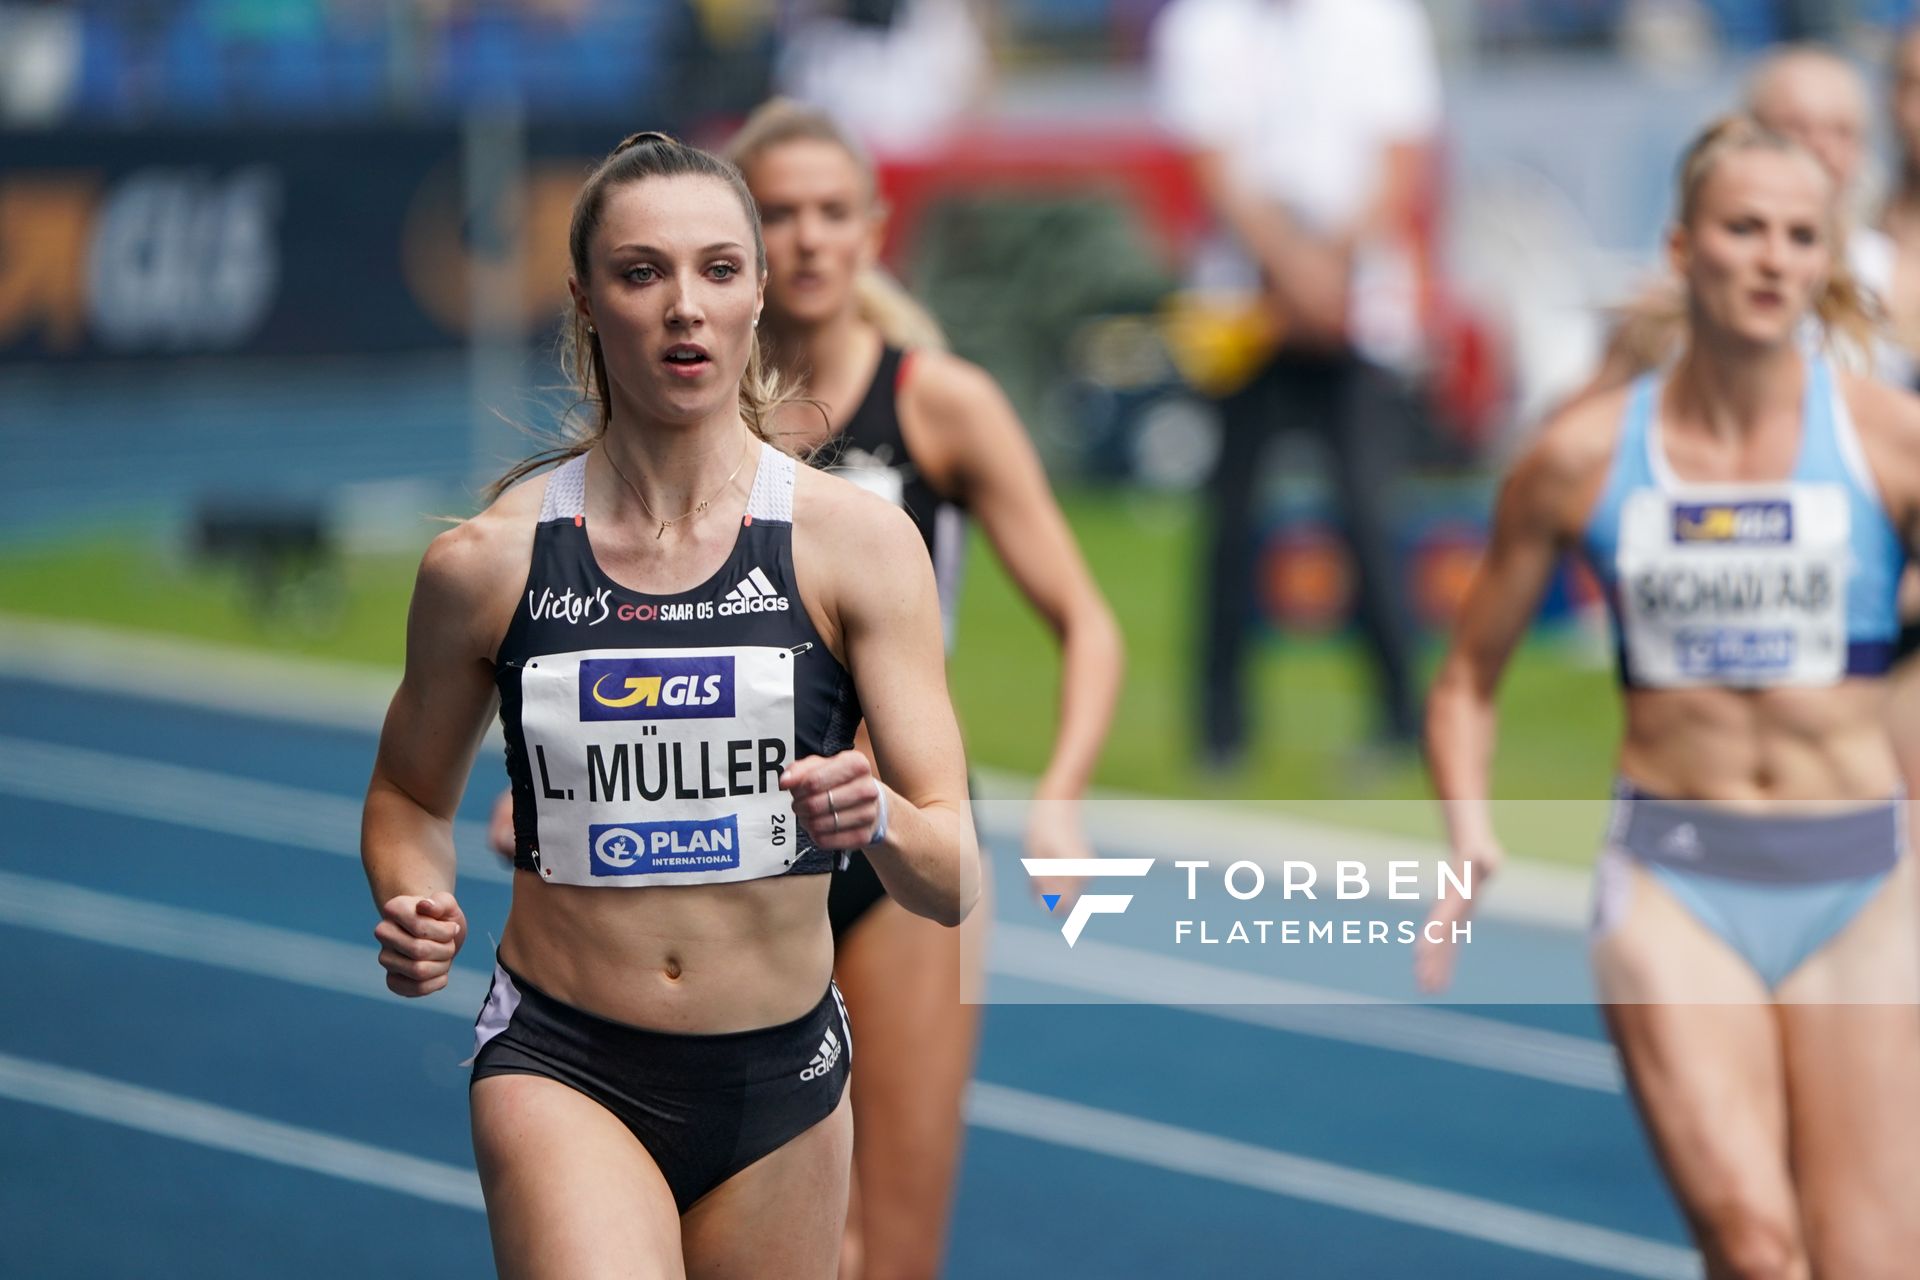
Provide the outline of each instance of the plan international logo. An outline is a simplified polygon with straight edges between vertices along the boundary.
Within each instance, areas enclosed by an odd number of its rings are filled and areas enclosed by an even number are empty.
[[[729,814],[715,819],[589,825],[588,834],[593,857],[590,867],[593,876],[623,876],[673,872],[709,872],[736,869],[740,864],[738,815]]]

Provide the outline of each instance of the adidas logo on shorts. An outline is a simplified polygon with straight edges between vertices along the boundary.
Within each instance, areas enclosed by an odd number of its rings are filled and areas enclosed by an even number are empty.
[[[1668,832],[1661,841],[1661,849],[1669,856],[1687,859],[1699,859],[1704,851],[1700,837],[1694,825],[1690,823],[1683,823]]]
[[[808,1066],[800,1072],[800,1080],[810,1081],[824,1076],[831,1071],[838,1061],[842,1052],[842,1047],[839,1039],[830,1027],[826,1032],[821,1045]]]
[[[778,592],[763,570],[756,565],[747,577],[735,585],[722,600],[718,607],[720,616],[727,616],[766,612],[783,612],[789,610],[789,599]]]

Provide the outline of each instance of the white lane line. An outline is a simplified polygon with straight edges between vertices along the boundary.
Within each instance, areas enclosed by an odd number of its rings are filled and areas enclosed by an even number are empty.
[[[1064,987],[1106,1000],[1167,1005],[1225,1020],[1409,1054],[1602,1093],[1621,1093],[1623,1085],[1617,1055],[1609,1044],[1585,1037],[1512,1024],[1488,1017],[1418,1006],[1240,971],[1086,938],[1069,954],[1053,930],[995,921],[986,965],[990,974]],[[1206,1003],[1194,1003],[1202,991]]]
[[[471,1170],[345,1139],[89,1073],[0,1053],[0,1097],[35,1105],[473,1211],[485,1211],[477,1175]]]
[[[1395,1005],[1390,1012],[1369,1011],[1370,998],[1088,940],[1070,956],[1050,931],[996,921],[989,950],[989,971],[1009,977],[1039,980],[1106,999],[1181,1005],[1223,1019],[1397,1051],[1585,1089],[1619,1093],[1621,1080],[1612,1048],[1597,1041],[1441,1010]],[[359,803],[338,795],[107,753],[0,735],[0,792],[357,858]],[[455,831],[462,875],[499,883],[511,875],[487,848],[479,824],[459,823]],[[1210,993],[1205,1005],[1191,1004],[1197,991]]]
[[[989,1083],[974,1082],[969,1103],[969,1123],[1015,1135],[1381,1217],[1637,1276],[1694,1277],[1689,1252],[1641,1238],[1479,1199]],[[394,1002],[377,977],[370,948],[34,878],[0,871],[0,922],[331,991]],[[323,1138],[298,1129],[107,1081],[125,1095],[111,1095],[101,1106],[117,1106],[116,1097],[139,1095],[183,1108],[178,1115],[211,1116],[228,1123],[181,1132],[141,1122],[159,1113],[152,1107],[124,1111],[135,1119],[67,1106],[71,1110],[273,1160],[258,1142],[247,1147],[201,1137],[242,1132],[235,1124],[261,1126],[256,1132]],[[402,1005],[470,1021],[484,995],[485,978],[461,972],[455,989]],[[0,1055],[0,1096],[23,1097],[10,1082]],[[378,1149],[341,1142],[341,1149],[376,1154]]]
[[[131,756],[0,735],[0,793],[220,833],[358,859],[361,803],[354,798]],[[486,847],[485,829],[478,823],[462,821],[454,825],[461,874],[495,882],[510,881],[512,872]]]
[[[144,901],[35,877],[0,871],[0,922],[171,959],[199,963],[343,994],[400,1002],[403,998],[388,992],[377,959],[378,945],[369,933],[363,946],[219,915]],[[489,976],[456,968],[443,991],[409,1002],[471,1022],[486,996]]]
[[[973,1126],[1395,1221],[1625,1275],[1668,1280],[1692,1280],[1702,1273],[1697,1255],[1688,1249],[1462,1194],[1432,1188],[1119,1113],[978,1081],[972,1084],[967,1117]]]
[[[247,716],[333,728],[377,732],[398,683],[398,671],[312,658],[297,658],[150,631],[137,631],[0,613],[0,674],[99,693],[156,699]]]

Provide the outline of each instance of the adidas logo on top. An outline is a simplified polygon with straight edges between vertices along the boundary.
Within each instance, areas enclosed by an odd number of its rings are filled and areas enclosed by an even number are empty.
[[[826,1032],[821,1045],[808,1066],[800,1072],[800,1080],[810,1081],[824,1076],[831,1071],[840,1058],[842,1051],[841,1042],[830,1027]]]
[[[783,612],[789,609],[789,599],[779,593],[761,568],[756,565],[747,577],[735,585],[726,595],[718,606],[720,616],[727,616],[766,612]]]

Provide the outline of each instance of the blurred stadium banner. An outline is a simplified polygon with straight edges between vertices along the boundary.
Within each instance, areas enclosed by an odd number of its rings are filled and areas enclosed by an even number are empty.
[[[398,266],[406,254],[410,219],[430,216],[431,179],[458,154],[458,132],[377,130],[302,138],[256,131],[30,134],[9,139],[10,162],[0,174],[0,361],[35,361],[99,357],[317,353],[445,345],[454,340]]]
[[[1356,570],[1337,528],[1331,500],[1292,484],[1271,502],[1260,545],[1257,600],[1261,620],[1281,635],[1296,638],[1329,635],[1354,624],[1357,609]],[[1401,481],[1394,490],[1400,517],[1395,525],[1401,593],[1414,624],[1431,635],[1450,631],[1488,539],[1492,488],[1489,480],[1416,476]],[[1545,625],[1570,624],[1600,604],[1600,588],[1580,560],[1564,558],[1539,606],[1537,621]]]
[[[545,329],[565,304],[565,229],[573,196],[606,131],[551,127],[527,132],[524,158],[504,166],[515,178],[475,201],[474,135],[499,124],[478,113],[464,125],[327,129],[315,132],[195,128],[10,135],[0,181],[0,363],[185,356],[297,356],[448,349],[466,345],[478,314],[469,290],[515,293],[527,333]],[[520,279],[489,282],[508,263]]]

